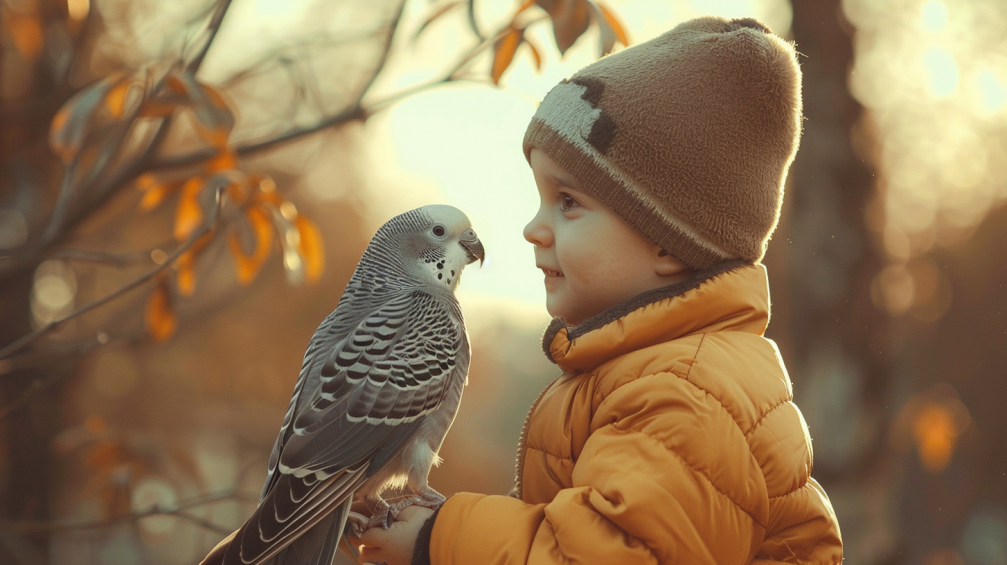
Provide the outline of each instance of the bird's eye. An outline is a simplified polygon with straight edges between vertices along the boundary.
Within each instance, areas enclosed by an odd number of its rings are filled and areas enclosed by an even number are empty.
[[[445,228],[441,225],[437,225],[433,227],[432,232],[435,236],[440,237],[444,236],[446,232]]]

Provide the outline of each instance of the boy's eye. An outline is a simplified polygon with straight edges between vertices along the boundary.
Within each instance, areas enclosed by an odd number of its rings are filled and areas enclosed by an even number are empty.
[[[574,208],[580,204],[572,197],[568,194],[564,193],[559,193],[559,198],[560,208],[563,212]]]

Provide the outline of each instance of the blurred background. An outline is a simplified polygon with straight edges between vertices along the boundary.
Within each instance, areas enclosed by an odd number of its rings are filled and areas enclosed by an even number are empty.
[[[537,194],[519,145],[536,105],[555,83],[607,52],[645,41],[694,16],[755,17],[797,45],[804,76],[805,135],[788,179],[784,213],[767,255],[774,307],[769,334],[780,346],[815,443],[815,473],[830,495],[842,527],[848,564],[1007,565],[1007,245],[1007,5],[1001,0],[544,0],[221,0],[0,0],[0,564],[194,564],[253,509],[308,338],[335,305],[369,237],[389,216],[428,203],[451,203],[467,212],[489,253],[483,269],[469,268],[459,290],[474,349],[470,385],[431,482],[440,491],[508,492],[520,425],[534,397],[558,372],[540,353],[540,336],[547,322],[541,277],[520,231],[537,206]]]

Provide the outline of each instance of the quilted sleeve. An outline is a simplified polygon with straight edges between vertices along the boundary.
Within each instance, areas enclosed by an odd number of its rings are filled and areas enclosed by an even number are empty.
[[[571,487],[563,490],[549,503],[532,505],[510,497],[460,494],[453,497],[441,508],[432,533],[430,551],[432,565],[495,564],[679,563],[741,565],[751,562],[763,541],[769,501],[759,469],[738,426],[718,402],[686,380],[669,372],[635,379],[610,393],[595,412],[591,426],[592,432],[574,464]]]

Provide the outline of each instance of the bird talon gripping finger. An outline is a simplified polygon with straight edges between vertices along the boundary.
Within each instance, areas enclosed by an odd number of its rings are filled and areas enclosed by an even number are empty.
[[[347,529],[358,537],[368,528],[381,523],[386,528],[408,504],[391,506],[380,497],[390,487],[405,487],[425,506],[443,503],[443,497],[427,485],[427,476],[456,413],[467,377],[470,351],[462,314],[454,293],[464,266],[484,258],[484,249],[463,212],[449,206],[426,206],[394,217],[379,229],[364,253],[335,310],[318,327],[307,348],[298,381],[273,450],[259,506],[229,542],[220,544],[202,563],[206,564],[255,565],[273,560],[288,565],[330,563]],[[370,518],[350,510],[355,496],[362,496],[375,510]]]

